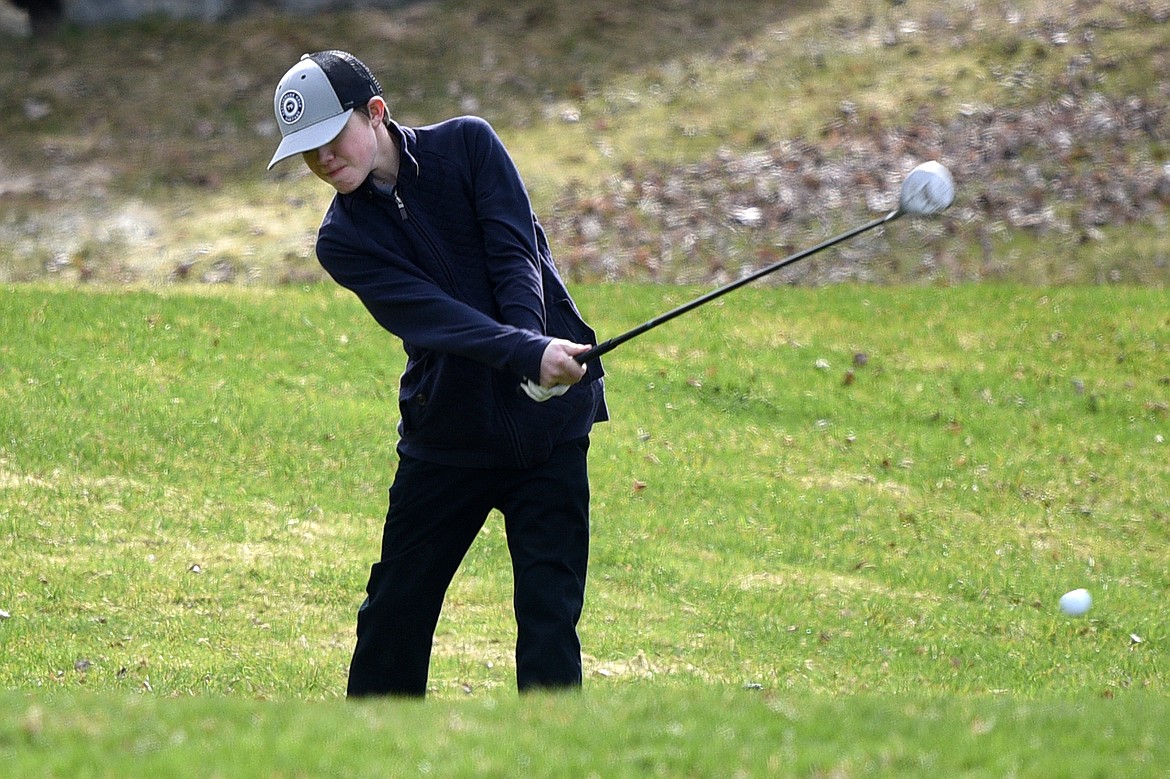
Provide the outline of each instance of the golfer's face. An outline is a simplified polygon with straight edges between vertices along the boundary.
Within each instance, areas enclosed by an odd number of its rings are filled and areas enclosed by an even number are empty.
[[[329,143],[313,151],[305,152],[302,157],[310,170],[319,178],[332,186],[343,195],[352,192],[363,183],[373,169],[375,163],[377,148],[376,136],[371,119],[355,110],[339,135]]]

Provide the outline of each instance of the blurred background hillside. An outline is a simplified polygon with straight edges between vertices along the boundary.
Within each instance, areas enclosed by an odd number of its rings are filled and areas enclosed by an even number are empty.
[[[564,272],[576,281],[626,279],[709,284],[729,280],[891,209],[904,173],[924,159],[937,158],[953,170],[959,189],[957,204],[943,219],[901,222],[785,272],[779,283],[956,283],[997,279],[1028,283],[1165,283],[1170,277],[1170,7],[1168,0],[1032,0],[940,3],[921,0],[824,0],[820,2],[529,0],[346,3],[306,0],[289,12],[276,3],[192,0],[190,13],[123,0],[117,21],[99,22],[63,5],[49,21],[0,0],[0,282],[46,280],[122,283],[308,283],[323,278],[311,251],[315,229],[331,194],[295,160],[264,171],[278,136],[271,94],[280,75],[305,51],[345,47],[378,72],[397,120],[418,125],[469,112],[491,120],[515,155]]]

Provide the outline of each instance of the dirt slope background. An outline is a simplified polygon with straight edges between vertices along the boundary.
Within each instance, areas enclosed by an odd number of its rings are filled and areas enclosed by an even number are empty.
[[[57,280],[124,283],[303,283],[322,278],[311,253],[313,232],[330,195],[295,160],[268,174],[263,170],[278,137],[270,101],[277,78],[304,51],[338,47],[356,52],[380,73],[396,118],[413,125],[471,112],[492,120],[516,155],[564,271],[576,280],[631,279],[708,284],[729,280],[892,208],[902,176],[917,162],[936,157],[953,170],[960,196],[945,219],[899,223],[783,273],[783,283],[1016,281],[1030,283],[1166,283],[1170,266],[1170,3],[1153,0],[973,2],[860,2],[796,3],[666,0],[635,5],[603,0],[425,2],[402,10],[291,17],[267,13],[220,24],[162,20],[62,30],[35,39],[7,30],[0,45],[0,281]]]

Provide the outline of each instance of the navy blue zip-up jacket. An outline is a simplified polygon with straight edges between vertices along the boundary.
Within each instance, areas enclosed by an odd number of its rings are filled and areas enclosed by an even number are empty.
[[[539,381],[541,356],[553,336],[588,345],[596,343],[596,335],[582,320],[553,263],[546,237],[534,214],[520,176],[498,136],[485,120],[462,116],[428,127],[408,128],[392,122],[389,130],[401,149],[397,186],[388,192],[368,180],[353,193],[336,195],[322,222],[315,247],[320,263],[338,283],[354,292],[381,326],[401,339],[408,359],[399,391],[399,450],[412,457],[442,464],[471,467],[530,467],[546,460],[555,445],[587,435],[593,423],[608,419],[600,361],[592,360],[582,381],[560,396],[537,404],[518,389],[523,378]]]

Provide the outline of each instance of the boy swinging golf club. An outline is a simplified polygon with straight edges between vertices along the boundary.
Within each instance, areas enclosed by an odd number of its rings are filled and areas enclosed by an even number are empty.
[[[447,588],[492,508],[502,512],[514,574],[517,684],[520,690],[578,687],[582,682],[581,651],[576,629],[583,605],[589,543],[589,488],[586,463],[591,425],[607,419],[601,363],[573,360],[597,340],[579,314],[554,265],[546,238],[513,161],[492,128],[482,119],[462,117],[426,127],[408,128],[391,119],[380,83],[366,65],[347,52],[325,51],[306,55],[287,72],[276,89],[274,107],[283,138],[269,166],[296,155],[337,193],[320,226],[316,249],[321,264],[339,284],[353,291],[380,325],[401,339],[408,358],[399,393],[398,458],[378,561],[372,566],[365,600],[358,611],[357,638],[349,674],[348,696],[425,696],[433,637]]]

